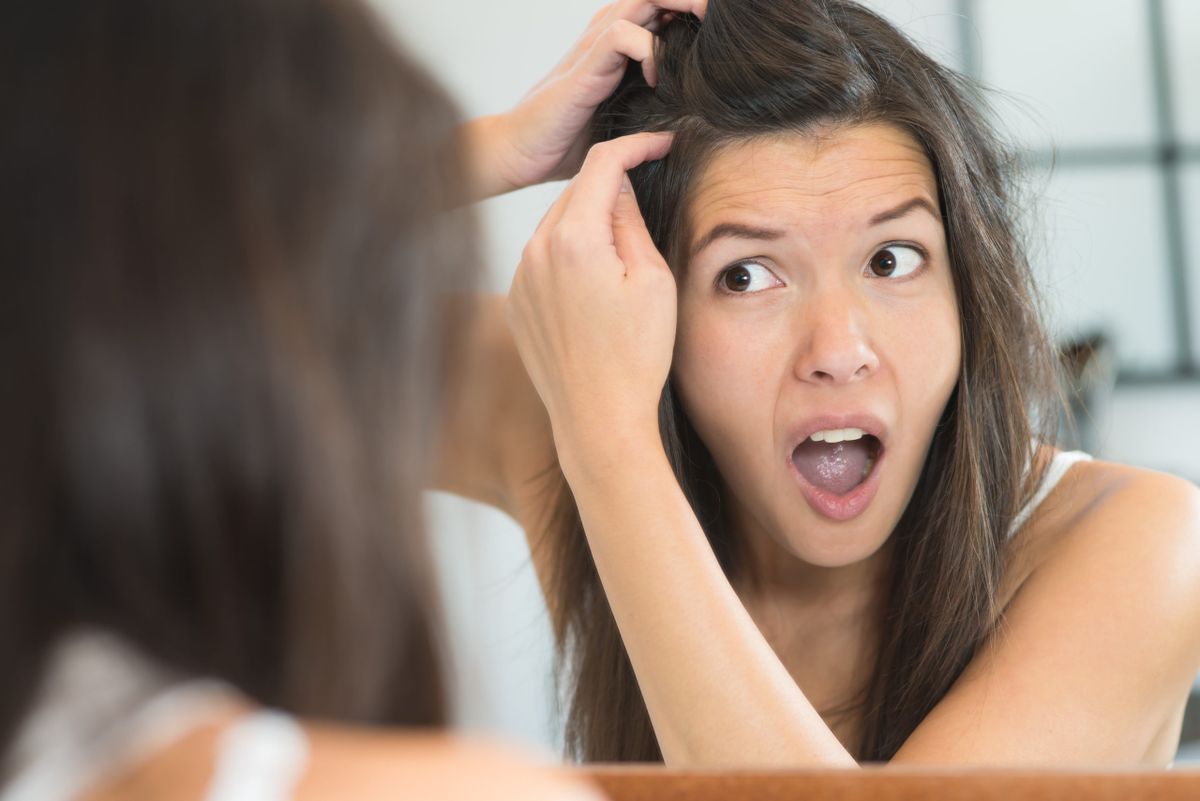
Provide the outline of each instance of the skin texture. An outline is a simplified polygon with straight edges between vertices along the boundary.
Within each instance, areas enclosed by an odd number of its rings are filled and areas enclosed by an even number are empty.
[[[749,541],[761,580],[788,587],[812,587],[818,594],[835,585],[859,585],[886,552],[880,551],[910,499],[937,422],[955,384],[961,360],[958,315],[943,226],[924,205],[897,219],[870,226],[869,219],[918,198],[938,210],[937,186],[928,161],[915,141],[898,129],[878,124],[827,132],[819,136],[794,135],[756,140],[721,150],[699,180],[691,205],[693,245],[719,224],[735,223],[780,233],[771,240],[722,237],[691,258],[680,284],[678,332],[673,375],[686,411],[727,482],[735,530]],[[872,412],[887,425],[887,453],[879,493],[860,516],[836,522],[815,511],[799,492],[788,468],[796,423],[818,414],[854,411]],[[927,255],[908,249],[892,276],[880,277],[868,263],[885,246],[896,241],[918,245]],[[751,259],[752,291],[736,295],[720,280],[729,266]]]

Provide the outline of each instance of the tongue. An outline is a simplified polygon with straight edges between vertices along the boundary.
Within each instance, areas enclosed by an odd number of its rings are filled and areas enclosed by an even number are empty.
[[[870,455],[866,437],[860,439],[832,444],[807,440],[794,451],[792,459],[799,472],[814,486],[837,495],[844,495],[863,481]]]

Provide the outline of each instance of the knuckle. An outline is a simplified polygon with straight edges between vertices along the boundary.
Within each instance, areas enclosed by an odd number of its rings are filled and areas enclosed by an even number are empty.
[[[643,30],[638,26],[628,19],[618,19],[610,24],[604,31],[602,35],[609,43],[614,43],[623,41],[635,34],[637,30]]]
[[[525,270],[533,269],[546,260],[547,248],[547,239],[553,228],[552,224],[546,223],[540,227],[526,243],[521,254],[520,265],[524,266]]]
[[[540,254],[540,249],[537,245],[537,237],[535,237],[527,242],[522,251],[517,274],[517,280],[522,276],[522,269],[529,265],[536,263]]]
[[[569,255],[573,239],[571,232],[571,226],[567,224],[561,224],[555,230],[552,237],[549,250],[553,257],[561,257]]]
[[[568,221],[564,221],[555,230],[551,248],[555,257],[565,260],[574,260],[583,254],[582,238],[579,234],[578,227]]]
[[[594,165],[606,163],[610,159],[611,159],[616,148],[616,140],[607,140],[592,145],[589,149],[584,162]]]

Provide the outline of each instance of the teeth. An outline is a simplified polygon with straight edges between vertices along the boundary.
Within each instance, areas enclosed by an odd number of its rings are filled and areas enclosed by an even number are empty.
[[[817,431],[810,436],[811,441],[834,443],[845,441],[851,441],[861,439],[866,433],[864,430],[856,428],[847,428],[843,429],[838,429]]]

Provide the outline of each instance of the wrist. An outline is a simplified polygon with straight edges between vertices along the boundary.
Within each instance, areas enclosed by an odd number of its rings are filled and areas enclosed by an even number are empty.
[[[524,187],[513,178],[511,146],[506,114],[496,114],[469,120],[460,129],[464,157],[468,166],[469,193],[472,199],[479,201]]]
[[[657,419],[613,426],[584,426],[565,431],[555,430],[555,442],[561,468],[570,485],[577,491],[584,485],[592,485],[636,473],[643,469],[660,464],[668,465]]]

